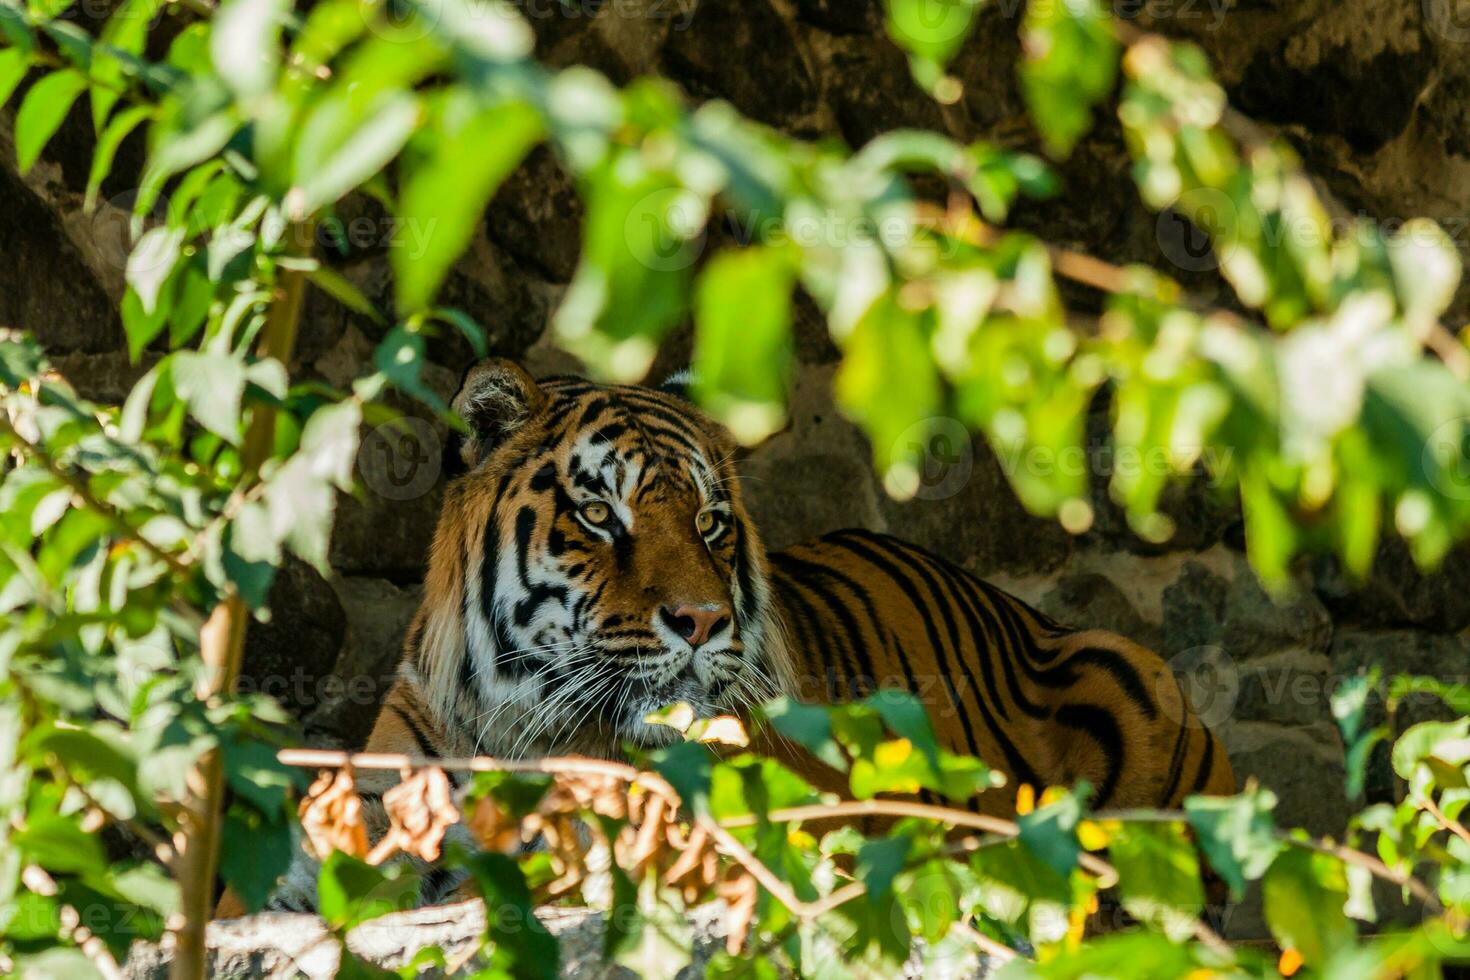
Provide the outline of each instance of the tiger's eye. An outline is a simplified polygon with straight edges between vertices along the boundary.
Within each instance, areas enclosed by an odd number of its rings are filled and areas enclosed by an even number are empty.
[[[599,501],[591,501],[580,506],[580,513],[584,520],[595,526],[600,526],[606,523],[612,516],[610,508],[606,504]]]
[[[716,522],[716,516],[714,512],[710,511],[704,511],[697,515],[696,520],[696,526],[698,531],[702,534],[706,534],[714,529]]]

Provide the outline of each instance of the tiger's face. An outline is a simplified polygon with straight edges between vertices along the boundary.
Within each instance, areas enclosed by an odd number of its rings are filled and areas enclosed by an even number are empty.
[[[780,690],[763,549],[742,506],[729,436],[677,394],[647,388],[599,385],[569,377],[536,382],[509,362],[493,361],[474,368],[454,405],[471,429],[460,454],[470,471],[451,486],[431,559],[430,591],[439,565],[458,564],[461,582],[444,600],[458,602],[463,634],[463,665],[451,680],[431,685],[475,734],[472,749],[515,756],[567,751],[614,755],[625,740],[649,746],[678,736],[670,728],[644,721],[651,711],[676,702],[687,702],[700,717],[729,712]]]

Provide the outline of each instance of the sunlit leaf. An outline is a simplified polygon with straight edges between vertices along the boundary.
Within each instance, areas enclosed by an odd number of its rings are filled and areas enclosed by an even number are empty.
[[[72,69],[64,69],[48,75],[33,85],[23,99],[15,118],[15,139],[17,162],[21,173],[29,171],[39,157],[41,152],[60,126],[78,96],[87,88],[86,76]]]

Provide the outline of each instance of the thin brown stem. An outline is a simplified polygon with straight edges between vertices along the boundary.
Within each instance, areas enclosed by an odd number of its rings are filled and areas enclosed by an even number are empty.
[[[207,964],[206,931],[212,904],[217,866],[224,779],[222,760],[217,750],[206,754],[189,775],[189,791],[176,841],[176,875],[181,891],[181,920],[175,932],[176,947],[170,973],[172,980],[204,980]],[[200,632],[200,652],[204,664],[196,694],[206,702],[232,690],[239,672],[250,609],[239,594],[231,589],[210,614]],[[288,366],[294,348],[307,275],[298,268],[283,268],[279,294],[273,303],[259,341],[258,354]],[[274,407],[263,401],[254,408],[241,453],[242,483],[252,483],[272,452],[276,415]],[[288,229],[290,251],[299,256],[310,255],[314,227],[307,221]]]
[[[964,810],[898,800],[874,799],[778,809],[769,812],[766,817],[773,822],[792,822],[862,816],[912,817],[974,829],[1012,839],[1020,834],[1016,822]],[[1101,887],[1109,887],[1116,882],[1116,872],[1110,865],[1090,854],[1083,853],[1078,860],[1086,870],[1100,878]],[[757,820],[751,816],[724,821],[724,827],[750,826]]]
[[[1470,831],[1458,821],[1448,817],[1431,797],[1426,794],[1422,802],[1423,808],[1432,815],[1441,826],[1466,842],[1470,844]]]

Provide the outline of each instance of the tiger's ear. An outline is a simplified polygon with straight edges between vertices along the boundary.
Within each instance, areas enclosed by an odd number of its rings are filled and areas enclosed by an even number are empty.
[[[522,367],[507,359],[493,358],[478,363],[469,370],[459,392],[453,400],[452,408],[466,423],[470,430],[459,450],[460,460],[471,470],[492,450],[543,409],[548,401],[545,393]]]
[[[670,375],[657,385],[658,390],[693,403],[691,392],[694,380],[692,368],[684,368]]]

